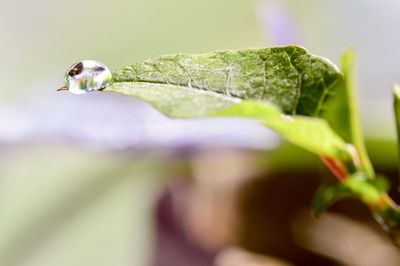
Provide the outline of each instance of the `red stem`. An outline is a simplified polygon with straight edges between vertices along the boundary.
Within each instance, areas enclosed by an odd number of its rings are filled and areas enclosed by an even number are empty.
[[[325,156],[320,156],[322,160],[325,164],[330,170],[337,178],[339,181],[343,181],[347,179],[348,174],[346,169],[342,163],[329,157]]]

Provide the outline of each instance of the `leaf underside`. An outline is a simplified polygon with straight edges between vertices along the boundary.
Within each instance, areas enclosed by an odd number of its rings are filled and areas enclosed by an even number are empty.
[[[349,156],[348,151],[347,143],[342,140],[330,127],[326,121],[320,118],[295,115],[294,116],[284,115],[274,106],[270,104],[252,101],[242,101],[242,102],[227,108],[216,113],[216,116],[234,116],[246,118],[252,118],[260,120],[262,124],[276,131],[280,134],[287,140],[311,152],[339,159],[347,158]]]
[[[164,55],[157,58],[143,61],[125,67],[113,73],[114,84],[104,90],[138,97],[148,102],[170,117],[197,117],[208,116],[241,100],[251,100],[268,101],[280,107],[284,113],[311,116],[319,116],[323,109],[325,101],[332,93],[333,86],[341,76],[337,68],[327,60],[313,55],[303,48],[296,46],[278,47],[229,51],[219,51],[214,53],[193,55],[187,54]]]

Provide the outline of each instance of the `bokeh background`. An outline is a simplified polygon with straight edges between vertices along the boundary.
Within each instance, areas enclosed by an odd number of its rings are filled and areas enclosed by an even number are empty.
[[[306,213],[313,190],[330,178],[317,158],[281,141],[275,134],[246,120],[210,119],[195,121],[172,121],[137,99],[102,93],[77,96],[54,92],[63,82],[63,75],[70,65],[83,59],[96,59],[115,69],[136,61],[163,54],[180,52],[199,53],[216,50],[291,44],[300,44],[314,53],[328,58],[337,63],[342,52],[349,47],[356,49],[358,56],[358,80],[363,125],[373,163],[382,172],[391,176],[395,188],[397,184],[397,150],[391,102],[391,84],[400,80],[399,23],[400,2],[393,0],[316,1],[270,0],[176,0],[56,1],[42,0],[25,2],[0,0],[0,265],[105,265],[156,265],[161,266],[200,265],[340,265],[399,265],[399,254],[373,224],[363,206],[355,202],[344,203],[318,221],[310,221]]]

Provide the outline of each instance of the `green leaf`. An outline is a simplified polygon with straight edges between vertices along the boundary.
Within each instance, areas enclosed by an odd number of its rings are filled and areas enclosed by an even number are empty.
[[[226,96],[222,94],[180,86],[164,84],[159,84],[136,82],[117,82],[104,90],[121,93],[130,96],[135,96],[147,102],[166,115],[173,118],[185,118],[206,117],[211,115],[219,110],[224,109],[232,105],[239,103],[240,99]]]
[[[356,198],[360,199],[368,205],[373,206],[380,202],[381,197],[389,190],[389,183],[386,178],[377,176],[373,179],[369,179],[364,173],[356,173],[337,185],[321,187],[316,193],[313,199],[312,206],[313,213],[317,215],[337,201],[347,198]]]
[[[337,83],[335,90],[335,95],[329,99],[325,106],[326,108],[323,117],[327,119],[334,130],[347,142],[353,144],[357,151],[360,158],[360,170],[366,171],[370,177],[375,176],[374,171],[366,150],[364,139],[362,132],[359,110],[359,106],[357,98],[356,74],[355,63],[356,56],[354,50],[348,50],[342,55],[341,62],[341,69],[344,74],[344,78]]]
[[[341,136],[346,142],[351,143],[352,139],[351,127],[350,116],[350,105],[348,96],[347,91],[347,85],[343,77],[336,85],[334,90],[334,94],[327,101],[325,105],[325,109],[323,111],[322,117],[326,119],[337,134]]]
[[[341,184],[337,184],[339,185],[324,186],[320,187],[315,194],[313,198],[312,204],[312,208],[313,214],[317,216],[319,215],[330,206],[339,200],[351,197],[352,195],[351,191],[346,187]]]
[[[320,155],[324,155],[341,160],[348,160],[350,156],[346,143],[333,131],[325,120],[317,118],[302,116],[294,116],[284,115],[277,107],[265,102],[243,101],[241,103],[232,106],[217,113],[216,116],[237,116],[247,118],[255,118],[260,120],[262,124],[273,129],[279,133],[289,141],[307,150]]]
[[[273,128],[291,142],[312,152],[340,159],[349,157],[346,143],[335,134],[324,120],[310,117],[319,115],[336,82],[340,79],[341,74],[335,66],[325,59],[312,55],[303,48],[295,46],[278,47],[240,50],[236,51],[221,51],[209,54],[191,55],[187,54],[167,55],[137,63],[123,68],[113,73],[113,85],[104,90],[138,97],[148,102],[170,117],[185,118],[212,116],[237,116],[258,119],[266,126]]]
[[[278,47],[229,51],[219,51],[214,53],[193,55],[185,54],[167,55],[137,63],[123,68],[113,73],[113,84],[104,91],[116,92],[138,97],[148,102],[170,117],[179,117],[184,118],[209,116],[222,109],[226,108],[243,100],[255,100],[268,101],[280,107],[287,114],[299,114],[309,116],[319,116],[323,107],[324,103],[332,92],[334,85],[341,76],[339,70],[327,60],[313,55],[303,48],[296,46]]]

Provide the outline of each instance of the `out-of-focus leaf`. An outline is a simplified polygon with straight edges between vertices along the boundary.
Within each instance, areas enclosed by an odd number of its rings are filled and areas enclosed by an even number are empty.
[[[362,132],[359,111],[359,106],[357,98],[356,74],[355,67],[356,56],[354,50],[348,50],[342,55],[341,62],[341,69],[345,77],[338,82],[334,89],[335,93],[327,102],[322,116],[327,119],[329,123],[336,132],[347,142],[353,144],[358,151],[361,163],[361,168],[368,172],[370,176],[374,176],[374,171],[366,150]]]
[[[327,101],[324,108],[323,112],[322,117],[326,119],[332,127],[345,141],[350,143],[352,139],[352,134],[351,129],[349,100],[348,89],[347,84],[345,79],[348,78],[348,73],[343,72],[344,77],[339,80],[335,86],[334,93]],[[352,53],[348,51],[342,55],[341,64],[342,72],[344,69],[349,70],[347,64],[349,60],[349,57]],[[344,68],[344,64],[346,67]]]
[[[336,202],[342,199],[352,196],[352,194],[350,190],[346,187],[341,184],[337,184],[339,185],[324,186],[320,187],[314,196],[312,203],[312,209],[313,213],[317,216],[330,206]]]
[[[343,182],[333,186],[325,186],[320,188],[315,195],[313,200],[312,205],[313,212],[317,215],[334,203],[342,199],[351,197],[360,199],[364,202],[373,206],[375,204],[380,200],[381,196],[389,190],[389,182],[383,177],[375,177],[374,179],[370,179],[365,176],[365,174],[357,173],[347,178],[347,179]]]
[[[113,73],[114,84],[104,90],[138,97],[148,102],[170,117],[185,118],[209,116],[220,110],[244,100],[266,100],[280,107],[287,114],[298,114],[310,116],[319,116],[325,102],[341,74],[335,66],[325,59],[313,55],[303,48],[296,46],[279,47],[225,51],[195,55],[185,54],[167,55],[137,63],[123,68]]]

